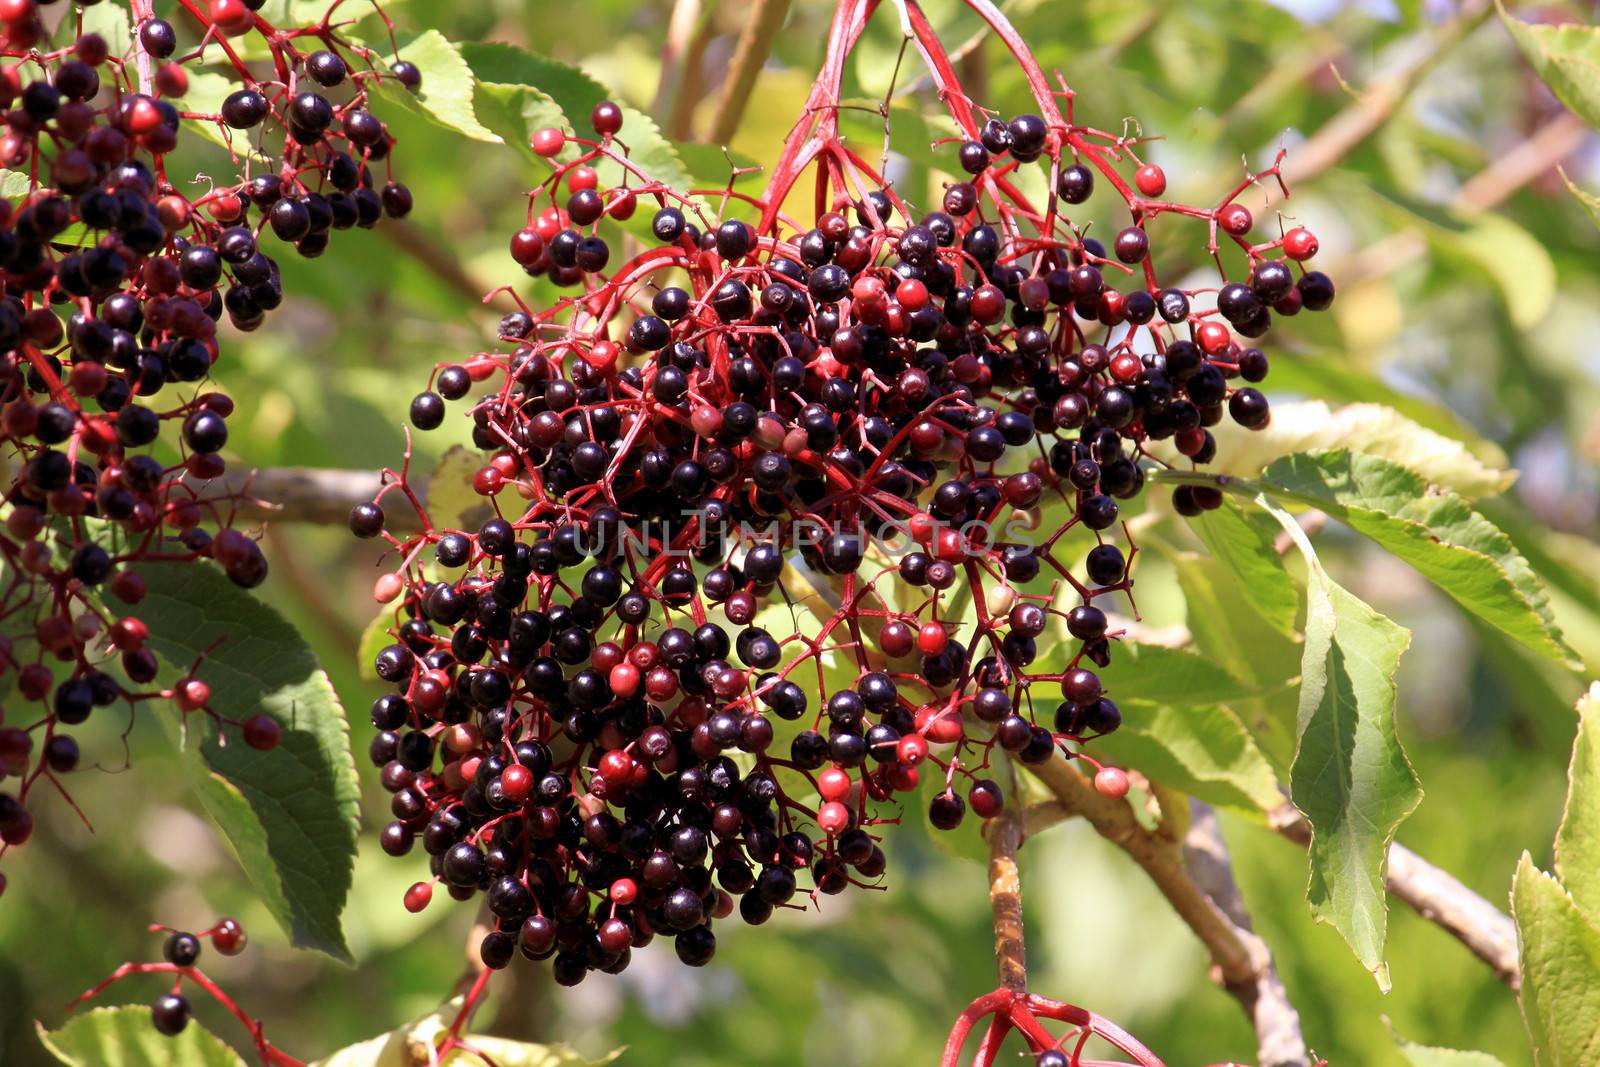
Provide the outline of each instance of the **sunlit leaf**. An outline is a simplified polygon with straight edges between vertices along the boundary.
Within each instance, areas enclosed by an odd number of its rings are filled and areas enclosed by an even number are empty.
[[[463,998],[456,997],[431,1013],[388,1033],[348,1047],[314,1063],[310,1067],[414,1067],[418,1064],[435,1064],[439,1067],[463,1067],[484,1062],[481,1057],[458,1049],[443,1060],[437,1059],[437,1050],[447,1035],[450,1024],[460,1011]],[[601,1067],[615,1060],[623,1050],[618,1050],[599,1059],[584,1057],[565,1045],[536,1044],[477,1035],[464,1035],[466,1041],[501,1067]]]
[[[1277,528],[1269,522],[1270,529],[1262,527],[1263,516],[1237,508],[1221,508],[1205,513],[1190,522],[1213,556],[1219,560],[1238,584],[1240,593],[1263,618],[1282,634],[1292,634],[1299,609],[1299,594],[1276,550],[1270,533]]]
[[[73,1067],[244,1067],[245,1061],[223,1041],[193,1021],[177,1036],[165,1036],[155,1029],[150,1008],[143,1006],[99,1007],[72,1015],[61,1027],[48,1031],[41,1023],[35,1026],[45,1049],[61,1063]]]
[[[1419,474],[1377,456],[1342,451],[1287,456],[1270,466],[1255,484],[1279,497],[1319,508],[1368,537],[1416,569],[1467,610],[1541,654],[1576,667],[1579,662],[1555,624],[1544,584],[1507,536],[1455,494],[1431,485]]]
[[[413,93],[393,78],[387,76],[377,83],[376,95],[423,115],[439,125],[475,140],[498,143],[502,138],[479,121],[474,105],[475,77],[460,48],[438,31],[430,29],[405,43],[399,48],[399,56],[416,65],[423,75],[419,92]]]
[[[1308,604],[1298,723],[1298,746],[1291,774],[1291,796],[1312,826],[1308,899],[1315,917],[1334,926],[1385,991],[1389,986],[1388,967],[1383,955],[1388,917],[1384,881],[1388,848],[1400,824],[1420,804],[1422,788],[1396,736],[1394,674],[1411,638],[1409,632],[1381,615],[1330,579],[1306,536],[1292,516],[1263,497],[1259,501],[1288,531],[1308,563]]]
[[[1123,725],[1114,733],[1089,743],[1093,754],[1106,756],[1121,765],[1137,769],[1155,781],[1213,804],[1251,810],[1270,810],[1283,802],[1275,773],[1236,715],[1223,706],[1203,703],[1156,706],[1135,702],[1122,704]]]
[[[1516,473],[1487,464],[1462,443],[1425,428],[1395,410],[1378,404],[1358,403],[1335,408],[1319,400],[1274,405],[1271,424],[1264,430],[1248,431],[1225,420],[1212,430],[1218,441],[1217,461],[1212,467],[1220,473],[1252,477],[1283,456],[1301,452],[1343,449],[1382,457],[1416,472],[1432,483],[1449,488],[1468,498],[1497,495],[1511,485]]]

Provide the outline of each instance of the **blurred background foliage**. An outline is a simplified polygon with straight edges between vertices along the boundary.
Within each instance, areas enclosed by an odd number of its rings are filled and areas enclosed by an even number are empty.
[[[1014,0],[1006,9],[1047,66],[1065,74],[1081,121],[1163,137],[1148,147],[1180,198],[1210,203],[1285,146],[1295,193],[1284,209],[1321,236],[1321,266],[1343,287],[1331,315],[1288,320],[1272,333],[1272,397],[1385,402],[1523,472],[1512,493],[1486,505],[1553,586],[1559,622],[1591,667],[1600,666],[1600,549],[1595,548],[1600,440],[1600,234],[1553,168],[1559,161],[1577,185],[1600,190],[1600,142],[1564,113],[1528,69],[1488,4],[1406,0]],[[254,950],[211,967],[288,1050],[312,1058],[430,1010],[464,970],[471,910],[438,906],[411,917],[399,905],[422,860],[389,861],[374,840],[386,802],[368,775],[368,820],[346,919],[356,970],[288,948],[175,775],[160,732],[138,721],[127,735],[108,717],[82,739],[106,772],[78,775],[74,797],[95,825],[91,834],[64,803],[45,805],[35,844],[16,857],[0,918],[0,1063],[43,1063],[32,1020],[59,1023],[67,1000],[123,960],[154,957],[151,920],[195,927],[231,913],[252,932]],[[690,972],[657,950],[643,953],[623,977],[560,991],[536,967],[514,968],[480,1019],[479,1029],[603,1052],[626,1044],[624,1064],[831,1066],[932,1063],[959,1008],[994,983],[985,884],[970,820],[954,845],[932,842],[916,817],[892,836],[888,891],[825,899],[819,913],[783,915],[759,930],[728,925],[713,966]],[[286,307],[262,333],[228,338],[219,378],[241,404],[229,447],[254,464],[370,468],[399,463],[405,406],[432,368],[487,345],[495,315],[476,294],[510,283],[532,304],[547,295],[518,275],[505,251],[536,175],[518,152],[463,140],[411,116],[393,115],[397,170],[418,197],[411,221],[343,242],[323,260],[284,259]],[[1401,673],[1401,735],[1429,793],[1400,839],[1502,906],[1522,848],[1544,866],[1560,809],[1578,680],[1490,637],[1401,564],[1330,527],[1318,542],[1342,583],[1416,633]],[[1207,980],[1205,955],[1133,865],[1085,826],[1067,824],[1030,842],[1023,855],[1033,988],[1118,1018],[1173,1065],[1252,1059],[1253,1037],[1235,1004]],[[1314,925],[1304,904],[1305,857],[1265,828],[1231,816],[1226,824],[1246,900],[1276,956],[1310,1044],[1335,1064],[1400,1064],[1392,1034],[1528,1061],[1514,996],[1448,935],[1402,907],[1391,914],[1392,995],[1384,997],[1332,930]],[[454,41],[511,41],[579,66],[683,140],[704,135],[747,5],[726,0],[479,0],[399,0],[390,6],[402,35],[436,27]],[[275,524],[267,535],[275,576],[265,595],[311,636],[348,706],[358,755],[371,735],[364,710],[376,689],[355,672],[357,638],[372,616],[373,554],[340,529]],[[730,149],[740,158],[771,162],[805,95],[831,12],[824,2],[797,0]],[[888,9],[875,19],[847,77],[846,97],[882,100],[901,52],[898,24]],[[1006,116],[1025,106],[1023,84],[993,40],[966,52],[961,69],[971,96]],[[896,79],[896,147],[950,135],[911,53]],[[1187,610],[1170,569],[1153,555],[1139,579],[1149,625],[1184,624]],[[1155,240],[1168,270],[1204,267],[1204,236],[1174,224]],[[979,29],[958,0],[930,0],[926,9],[952,47]],[[939,187],[923,157],[893,164],[903,194]],[[422,468],[465,434],[454,420],[415,444]],[[720,186],[727,170],[715,148],[687,151],[701,181]],[[1518,17],[1592,21],[1592,10],[1575,5],[1517,10]],[[879,116],[858,111],[847,126],[868,146],[882,138]],[[200,1019],[233,1040],[239,1029],[203,1006]],[[666,39],[699,64],[662,65]],[[113,991],[146,1001],[155,987]]]

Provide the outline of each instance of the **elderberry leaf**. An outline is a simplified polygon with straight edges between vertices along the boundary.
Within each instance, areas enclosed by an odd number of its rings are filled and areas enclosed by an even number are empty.
[[[1271,465],[1255,485],[1276,496],[1320,509],[1353,528],[1417,570],[1468,611],[1537,652],[1577,670],[1582,662],[1561,637],[1543,582],[1508,536],[1456,494],[1429,483],[1426,477],[1381,457],[1345,451],[1289,455]]]
[[[1256,690],[1207,657],[1188,650],[1119,639],[1109,665],[1096,671],[1107,694],[1119,703],[1136,700],[1148,703],[1181,706],[1193,704],[1226,702],[1255,695]],[[1064,641],[1057,646],[1051,670],[1065,669],[1066,661],[1078,651],[1079,642]]]
[[[1249,685],[1259,695],[1227,703],[1250,727],[1253,737],[1280,774],[1286,774],[1295,748],[1296,696],[1294,682],[1300,671],[1301,649],[1297,637],[1285,634],[1266,621],[1255,609],[1233,575],[1217,558],[1191,553],[1174,552],[1170,555],[1185,599],[1187,622],[1197,651]]]
[[[1600,127],[1600,28],[1579,24],[1532,24],[1512,17],[1500,1],[1496,0],[1496,7],[1503,22],[1537,74],[1561,101],[1591,126]]]
[[[395,624],[395,613],[392,607],[385,605],[363,630],[358,643],[357,662],[358,675],[365,681],[377,681],[378,677],[375,667],[375,658],[381,650],[394,642],[394,637],[389,631]]]
[[[119,4],[99,4],[81,8],[81,30],[82,34],[97,33],[107,42],[109,55],[119,57],[130,56],[133,46],[133,39],[127,7]]]
[[[595,104],[616,98],[603,84],[579,68],[510,44],[467,42],[460,50],[478,83],[486,120],[495,124],[495,131],[509,144],[531,155],[531,137],[541,127],[563,126],[580,137],[596,139],[588,119]],[[676,147],[646,113],[622,104],[623,124],[617,140],[627,146],[630,163],[649,179],[685,192],[697,184]],[[641,178],[603,156],[592,161],[602,187],[641,185]],[[624,225],[647,234],[652,211],[641,209]],[[573,155],[581,146],[568,146],[567,155]]]
[[[1299,608],[1299,594],[1274,546],[1271,532],[1262,526],[1265,517],[1234,507],[1224,507],[1201,514],[1190,522],[1210,551],[1237,583],[1244,598],[1277,631],[1286,635],[1293,634]]]
[[[1333,925],[1386,992],[1390,985],[1384,951],[1388,908],[1384,883],[1388,849],[1400,823],[1414,811],[1423,796],[1419,781],[1398,740],[1395,718],[1395,673],[1411,635],[1329,578],[1308,538],[1293,517],[1262,494],[1257,501],[1282,524],[1304,556],[1308,570],[1308,604],[1297,727],[1297,749],[1290,774],[1291,797],[1312,825],[1308,901],[1315,918]]]
[[[339,920],[350,888],[355,853],[359,789],[344,710],[313,649],[277,611],[233,584],[212,564],[142,568],[149,589],[139,614],[150,630],[148,645],[162,660],[157,682],[166,687],[186,676],[197,657],[206,654],[198,675],[211,686],[210,708],[233,725],[255,714],[268,714],[283,727],[278,746],[263,752],[245,744],[236,724],[221,733],[204,711],[184,715],[167,701],[157,702],[165,730],[176,739],[185,738],[186,765],[205,809],[222,831],[269,910],[298,946],[317,949],[344,961],[350,959]]]
[[[1272,422],[1262,431],[1248,431],[1226,420],[1212,429],[1218,443],[1218,458],[1213,470],[1226,474],[1251,478],[1280,458],[1294,453],[1340,449],[1381,457],[1416,472],[1433,484],[1444,486],[1469,499],[1498,495],[1513,483],[1517,474],[1503,468],[1508,460],[1496,449],[1467,448],[1461,441],[1424,427],[1400,412],[1380,404],[1358,403],[1335,408],[1319,400],[1274,405]]]
[[[59,1029],[47,1030],[41,1022],[34,1025],[46,1050],[67,1067],[244,1067],[245,1061],[227,1044],[193,1020],[177,1035],[168,1037],[155,1030],[152,1010],[146,1006],[99,1007],[73,1014]]]
[[[436,1059],[436,1050],[447,1035],[450,1024],[460,1011],[464,998],[457,996],[434,1011],[390,1032],[347,1047],[313,1063],[309,1067],[410,1067],[422,1063],[436,1063],[440,1067],[463,1067],[484,1062],[483,1056],[501,1067],[601,1067],[617,1059],[624,1050],[619,1049],[599,1059],[589,1059],[563,1044],[536,1044],[478,1035],[462,1035],[482,1056],[458,1049],[443,1059]]]
[[[387,76],[373,83],[373,95],[426,118],[438,125],[477,141],[500,144],[501,138],[479,120],[474,103],[476,80],[461,48],[451,42],[437,30],[429,30],[399,45],[397,55],[414,64],[423,74],[422,86],[414,93],[401,85],[397,79]]]
[[[27,195],[33,190],[33,181],[28,174],[8,169],[0,168],[0,197],[8,199],[16,199]]]
[[[201,70],[187,70],[188,88],[184,97],[171,101],[180,111],[213,116],[219,115],[224,99],[238,88],[237,82],[228,76],[215,71]],[[180,121],[182,128],[211,143],[245,159],[260,161],[267,158],[254,148],[250,133],[227,128],[219,119],[186,118]]]
[[[1537,869],[1527,852],[1523,852],[1512,885],[1512,914],[1518,929],[1522,984],[1518,1000],[1531,1041],[1534,1067],[1585,1067],[1600,1061],[1600,933],[1555,878]]]
[[[1558,171],[1571,194],[1583,206],[1597,226],[1600,226],[1600,198],[1588,193],[1573,182],[1563,168],[1557,167]]]
[[[1577,703],[1578,727],[1568,772],[1569,788],[1564,812],[1555,843],[1555,868],[1564,886],[1591,921],[1600,926],[1600,682],[1595,682]]]
[[[484,465],[483,453],[455,444],[447,450],[429,475],[424,502],[433,527],[439,531],[452,530],[474,532],[495,513],[489,499],[478,494],[473,487],[474,477]]]
[[[1487,1053],[1431,1047],[1413,1043],[1402,1038],[1397,1033],[1395,1037],[1397,1046],[1405,1060],[1413,1067],[1504,1067],[1501,1060]]]
[[[1346,352],[1329,349],[1309,349],[1272,362],[1269,381],[1275,394],[1311,397],[1346,405],[1335,409],[1318,402],[1273,403],[1274,421],[1265,431],[1244,431],[1228,419],[1211,430],[1225,432],[1229,450],[1237,444],[1247,447],[1250,437],[1299,430],[1299,420],[1315,409],[1323,418],[1360,419],[1388,420],[1389,425],[1378,425],[1368,441],[1350,432],[1346,435],[1349,446],[1384,454],[1415,431],[1409,423],[1461,445],[1479,466],[1463,465],[1463,471],[1484,487],[1478,490],[1453,478],[1450,484],[1465,495],[1476,497],[1500,492],[1514,480],[1515,473],[1507,470],[1510,460],[1499,444],[1481,434],[1453,410],[1432,400],[1402,391],[1352,364]],[[1295,425],[1281,426],[1286,409],[1296,421]],[[1219,447],[1219,462],[1228,458]],[[1404,464],[1404,457],[1392,456]]]
[[[1123,714],[1122,725],[1115,733],[1096,739],[1087,747],[1098,758],[1104,756],[1120,766],[1136,767],[1149,778],[1215,805],[1254,811],[1268,811],[1283,803],[1276,774],[1240,719],[1229,709],[1217,704],[1150,705],[1140,702],[1119,702]]]

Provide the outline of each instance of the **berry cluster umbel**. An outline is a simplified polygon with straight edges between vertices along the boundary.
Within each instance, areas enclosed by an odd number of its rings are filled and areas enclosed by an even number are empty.
[[[36,0],[0,0],[0,107],[5,108],[0,164],[28,187],[18,202],[0,201],[0,461],[7,469],[0,551],[8,575],[0,597],[0,671],[17,671],[17,695],[0,719],[0,779],[15,776],[21,785],[0,792],[0,853],[30,838],[30,792],[77,767],[81,753],[70,732],[100,706],[168,698],[184,711],[209,710],[210,687],[192,674],[171,688],[147,692],[159,668],[136,608],[146,593],[143,565],[210,558],[243,588],[263,582],[268,564],[255,539],[232,526],[232,502],[204,495],[205,483],[223,474],[232,398],[207,387],[223,315],[238,330],[254,330],[284,298],[275,252],[287,242],[302,256],[321,255],[332,233],[409,212],[411,194],[386,174],[393,139],[366,106],[373,53],[343,40],[327,22],[283,31],[241,0],[184,5],[188,17],[181,31],[133,0],[137,41],[122,55],[68,12],[53,46]],[[166,171],[186,120],[232,131],[240,173],[191,199],[192,182]],[[220,56],[240,84],[214,116],[184,110],[191,66]],[[266,40],[271,71],[257,76],[228,41],[248,32]],[[260,714],[240,724],[244,741],[263,750],[278,744],[278,721]],[[391,76],[415,88],[420,75],[398,62]],[[107,670],[115,657],[122,681]]]
[[[1131,554],[1107,539],[1162,448],[1197,465],[1213,458],[1218,421],[1265,427],[1267,356],[1248,344],[1280,316],[1328,307],[1334,291],[1325,275],[1295,270],[1317,247],[1307,230],[1254,242],[1255,218],[1236,198],[1278,168],[1248,178],[1213,209],[1162,201],[1167,177],[1128,141],[1075,124],[1001,15],[973,0],[1018,56],[1042,113],[979,121],[918,9],[906,10],[963,137],[942,151],[969,179],[949,184],[936,210],[917,211],[838,136],[839,77],[871,4],[845,0],[836,16],[823,73],[750,221],[664,187],[627,159],[616,105],[595,107],[592,140],[545,129],[532,142],[555,171],[529,198],[529,225],[511,237],[510,256],[527,274],[580,290],[548,307],[511,313],[499,325],[505,347],[441,369],[410,407],[412,425],[431,431],[459,401],[487,458],[473,485],[495,514],[474,530],[435,527],[402,469],[377,500],[352,511],[353,533],[387,540],[401,561],[374,589],[395,610],[394,643],[377,655],[376,673],[394,689],[374,702],[372,757],[393,800],[384,849],[403,856],[420,840],[434,878],[459,900],[484,893],[496,924],[480,946],[488,967],[551,956],[559,983],[627,967],[631,950],[662,934],[691,966],[712,958],[714,922],[735,912],[754,925],[809,893],[831,894],[881,877],[885,858],[871,827],[897,820],[894,798],[935,777],[928,817],[940,829],[1003,810],[1003,791],[986,773],[998,748],[1024,764],[1084,755],[1081,744],[1121,723],[1099,677],[1117,635],[1104,604],[1131,589]],[[1203,221],[1213,255],[1220,236],[1243,250],[1247,273],[1212,290],[1163,286],[1155,276],[1149,230],[1164,215]],[[1104,184],[1127,205],[1131,222],[1106,248],[1068,217]],[[793,633],[780,583],[800,571],[831,588],[820,625]],[[616,266],[601,223],[629,217],[648,201],[655,246]],[[817,211],[808,225],[783,215],[789,192],[814,173]],[[1025,166],[1048,169],[1049,204],[1031,205],[1014,178]],[[1072,638],[1076,653],[1051,671],[1036,666],[1040,641]],[[1184,487],[1172,501],[1186,515],[1221,503],[1215,493]],[[390,533],[385,506],[415,510],[421,533]],[[913,549],[891,560],[868,544],[898,531]],[[1095,776],[1103,793],[1124,795],[1128,775],[1108,766]],[[626,180],[603,189],[592,163],[618,165]],[[774,534],[752,545],[729,532],[769,522]],[[413,911],[428,905],[433,884],[419,881],[405,897]],[[791,537],[800,520],[821,537]],[[1092,545],[1066,549],[1080,530]]]

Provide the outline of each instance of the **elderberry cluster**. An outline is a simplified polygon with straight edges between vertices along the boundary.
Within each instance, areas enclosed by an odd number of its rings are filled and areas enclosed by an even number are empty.
[[[420,839],[434,877],[458,900],[484,893],[496,923],[480,947],[487,966],[552,956],[558,982],[625,968],[632,948],[670,934],[683,961],[703,965],[715,950],[714,921],[735,911],[755,925],[805,892],[832,894],[882,875],[885,857],[869,827],[897,819],[896,797],[935,777],[928,818],[940,829],[1003,810],[1003,790],[986,772],[999,749],[1027,765],[1063,755],[1095,764],[1082,745],[1122,722],[1100,679],[1117,634],[1104,603],[1131,590],[1130,555],[1108,539],[1151,465],[1212,459],[1218,421],[1266,426],[1266,355],[1248,344],[1278,316],[1328,307],[1334,291],[1326,276],[1293,268],[1317,250],[1307,230],[1252,244],[1253,215],[1235,200],[1260,174],[1210,210],[1163,202],[1166,176],[1118,140],[1060,118],[957,119],[971,135],[952,154],[971,179],[948,184],[938,210],[917,212],[839,139],[823,105],[795,130],[753,222],[709,209],[643,176],[619,151],[620,110],[607,102],[590,116],[598,141],[542,130],[532,146],[555,165],[509,250],[524,272],[582,292],[500,322],[505,349],[440,368],[409,411],[418,430],[438,428],[451,401],[465,404],[485,460],[473,483],[493,515],[471,530],[436,527],[404,473],[349,518],[356,536],[385,538],[401,561],[374,589],[395,610],[392,644],[376,656],[376,673],[394,688],[373,704],[373,758],[394,801],[383,847],[402,856]],[[1201,218],[1244,251],[1249,273],[1214,290],[1162,287],[1150,259],[1149,225],[1163,217]],[[853,173],[810,227],[796,230],[779,212],[819,142],[828,167]],[[1133,218],[1107,249],[1065,215],[1106,182]],[[616,267],[602,223],[630,218],[643,198],[654,200],[653,246]],[[1015,187],[1016,170],[1048,166],[1050,203],[1034,206]],[[601,191],[594,163],[608,159],[640,181]],[[1219,504],[1217,495],[1184,487],[1172,502],[1185,515]],[[1127,774],[1106,766],[1094,778],[1102,793],[1126,794]],[[415,512],[419,533],[394,532],[385,504]],[[1069,641],[1075,651],[1039,663],[1041,642]],[[433,885],[419,881],[405,903],[426,907]],[[809,609],[789,603],[802,586],[814,590]]]
[[[372,166],[388,157],[392,139],[364,105],[367,72],[353,73],[326,23],[305,31],[326,47],[307,55],[239,0],[218,0],[194,27],[194,52],[178,57],[180,32],[165,20],[146,18],[124,54],[70,16],[62,23],[71,43],[52,48],[35,0],[0,1],[1,166],[27,186],[18,202],[0,201],[0,460],[5,494],[0,549],[0,672],[17,671],[16,697],[0,716],[0,777],[20,780],[0,793],[0,850],[26,842],[33,830],[29,793],[77,767],[81,753],[70,732],[100,706],[158,698],[208,713],[209,686],[191,675],[172,688],[148,691],[160,667],[136,608],[146,594],[145,564],[212,559],[241,588],[257,586],[269,569],[257,541],[232,525],[233,499],[210,486],[222,473],[233,399],[205,386],[219,352],[219,321],[252,331],[284,300],[279,267],[267,248],[269,240],[291,241],[302,256],[321,254],[330,232],[409,212],[411,197],[401,184],[374,179]],[[166,168],[188,121],[262,130],[248,147],[248,172],[191,200]],[[183,110],[190,77],[184,68],[221,48],[245,84],[224,101],[220,118]],[[280,81],[258,81],[223,39],[256,31],[268,40]],[[244,741],[263,750],[277,744],[282,728],[268,715],[240,723]],[[348,102],[334,105],[322,92],[347,84]],[[393,75],[415,87],[416,70],[400,63]]]

